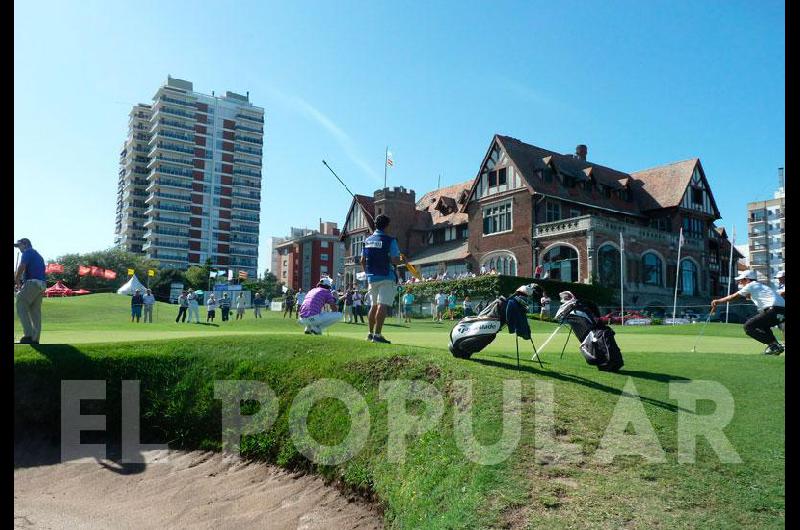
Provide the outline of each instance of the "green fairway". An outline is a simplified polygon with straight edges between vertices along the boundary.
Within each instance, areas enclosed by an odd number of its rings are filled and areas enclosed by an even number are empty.
[[[321,378],[344,379],[366,398],[372,419],[369,442],[353,460],[336,466],[318,466],[314,471],[374,496],[385,508],[387,524],[397,528],[622,528],[784,528],[784,399],[785,391],[784,358],[760,355],[764,347],[745,336],[740,324],[709,324],[694,353],[690,352],[702,325],[614,328],[626,363],[620,374],[599,372],[580,357],[574,337],[560,359],[566,329],[542,353],[544,367],[532,361],[530,343],[519,342],[523,368],[517,371],[514,338],[504,330],[491,345],[468,361],[454,359],[446,349],[451,325],[418,320],[407,326],[392,322],[383,329],[392,346],[366,343],[366,325],[335,324],[324,337],[303,335],[299,324],[267,310],[259,321],[248,311],[243,321],[217,322],[218,326],[174,323],[177,306],[160,304],[155,324],[130,324],[128,296],[94,295],[79,298],[44,300],[42,346],[14,346],[17,429],[59,429],[58,392],[60,379],[108,379],[110,401],[115,400],[120,379],[141,379],[143,431],[176,447],[219,448],[219,403],[213,399],[213,380],[241,378],[267,382],[281,401],[281,413],[271,432],[246,444],[247,454],[289,467],[309,467],[288,438],[287,408],[302,387]],[[734,399],[734,414],[723,432],[743,462],[724,464],[705,438],[698,438],[696,463],[678,463],[678,416],[689,413],[669,396],[669,381],[708,380],[721,384]],[[377,395],[381,380],[405,378],[428,381],[444,396],[445,412],[436,428],[418,437],[409,436],[405,463],[387,462],[387,403]],[[522,381],[522,435],[511,456],[499,464],[481,465],[470,462],[454,441],[453,411],[465,402],[453,387],[458,380],[473,380],[472,415],[475,435],[484,445],[496,442],[502,429],[501,398],[505,379]],[[610,463],[600,463],[594,458],[626,384],[633,384],[665,455],[664,463],[646,463],[640,456],[618,456]],[[575,464],[544,458],[536,433],[535,390],[547,382],[553,387],[556,440],[577,445],[584,460]],[[340,402],[323,402],[309,415],[309,430],[333,444],[347,432],[350,422]],[[537,346],[556,328],[553,324],[532,322]],[[715,404],[700,399],[697,414],[713,414]],[[108,406],[110,432],[115,408]]]

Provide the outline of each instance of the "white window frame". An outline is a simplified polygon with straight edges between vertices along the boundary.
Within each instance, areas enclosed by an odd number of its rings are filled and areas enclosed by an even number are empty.
[[[490,237],[513,232],[513,226],[514,210],[513,205],[514,201],[511,199],[506,199],[501,201],[496,201],[482,206],[481,211],[481,229],[482,237]],[[503,231],[499,231],[488,234],[483,234],[483,222],[485,218],[485,214],[486,210],[496,207],[499,207],[504,204],[508,204],[510,216],[509,229]]]

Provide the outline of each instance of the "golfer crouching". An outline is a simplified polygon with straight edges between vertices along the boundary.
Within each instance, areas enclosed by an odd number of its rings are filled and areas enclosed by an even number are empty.
[[[342,319],[342,313],[334,310],[337,306],[337,300],[331,293],[332,280],[327,277],[322,277],[316,287],[307,293],[299,310],[299,314],[298,323],[305,326],[305,334],[322,335],[322,330]],[[327,312],[322,310],[327,304],[332,310]]]

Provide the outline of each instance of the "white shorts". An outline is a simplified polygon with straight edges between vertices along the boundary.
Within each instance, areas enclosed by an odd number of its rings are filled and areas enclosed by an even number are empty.
[[[317,315],[302,318],[298,319],[298,323],[304,326],[308,326],[314,328],[318,328],[320,331],[334,324],[342,319],[343,314],[339,312],[323,312]]]
[[[369,292],[375,305],[381,305],[392,306],[396,293],[396,283],[392,280],[382,280],[377,282],[369,284]]]

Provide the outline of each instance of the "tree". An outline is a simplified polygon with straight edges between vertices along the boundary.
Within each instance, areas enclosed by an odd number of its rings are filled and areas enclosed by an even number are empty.
[[[185,278],[190,288],[204,290],[208,287],[209,274],[204,267],[192,266],[185,272]]]
[[[150,285],[154,295],[160,300],[168,300],[170,295],[171,287],[172,283],[186,284],[185,273],[178,269],[170,268],[166,268],[157,271],[155,278],[152,279]]]
[[[64,273],[50,273],[47,279],[53,282],[60,280],[73,289],[83,288],[94,291],[103,292],[114,291],[128,280],[128,269],[134,269],[135,273],[146,284],[148,269],[157,269],[158,262],[139,254],[131,253],[116,247],[114,248],[82,254],[68,254],[58,257],[54,262],[62,264],[64,268]],[[117,276],[114,280],[90,276],[78,276],[79,265],[90,266],[96,266],[116,272]]]
[[[246,281],[242,284],[242,288],[253,292],[261,291],[266,298],[271,300],[282,295],[281,285],[276,276],[268,271],[266,271],[264,275],[263,279],[251,280]]]

